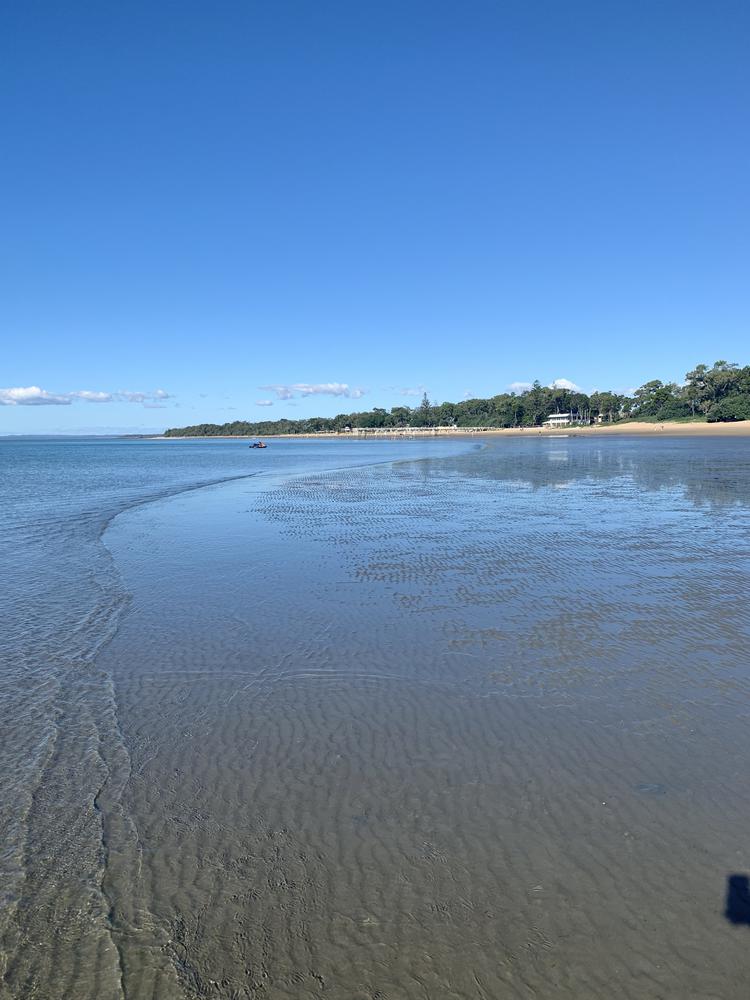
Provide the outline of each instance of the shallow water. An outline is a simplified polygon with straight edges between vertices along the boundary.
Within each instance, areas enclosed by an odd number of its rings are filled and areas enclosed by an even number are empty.
[[[748,777],[750,450],[744,440],[502,440],[480,448],[463,442],[289,442],[255,455],[240,443],[2,443],[7,577],[16,594],[5,609],[3,691],[4,997],[346,997],[567,997],[737,998],[746,996],[750,924],[725,916],[727,879],[749,871],[750,781]],[[250,472],[262,474],[184,493],[185,488]],[[738,894],[729,916],[743,913]]]

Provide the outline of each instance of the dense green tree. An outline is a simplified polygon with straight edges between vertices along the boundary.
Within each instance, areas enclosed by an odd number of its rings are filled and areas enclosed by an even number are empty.
[[[649,416],[656,417],[660,410],[664,407],[679,401],[679,389],[675,383],[663,383],[657,379],[648,382],[635,391],[634,396],[638,417]]]
[[[747,368],[740,369],[739,365],[718,359],[710,369],[704,364],[697,365],[695,369],[686,374],[685,397],[693,413],[698,410],[706,415],[719,400],[740,392],[746,392],[750,389],[748,385]]]
[[[411,413],[411,411],[409,407],[402,406],[392,407],[390,414],[393,422],[392,425],[398,427],[408,426]]]
[[[590,398],[590,403],[591,415],[595,417],[600,416],[606,421],[611,423],[620,417],[624,401],[624,397],[615,393],[606,391],[593,393]]]
[[[729,422],[750,420],[750,395],[744,394],[738,394],[732,396],[728,396],[712,405],[708,415],[708,422]]]
[[[705,411],[704,407],[708,406],[710,402],[710,397],[707,382],[708,367],[704,364],[698,364],[696,368],[686,374],[685,397],[691,409],[691,412],[694,416],[697,410],[701,410]]]
[[[453,403],[445,402],[433,408],[433,413],[436,426],[450,426],[454,425],[456,418],[456,407]]]

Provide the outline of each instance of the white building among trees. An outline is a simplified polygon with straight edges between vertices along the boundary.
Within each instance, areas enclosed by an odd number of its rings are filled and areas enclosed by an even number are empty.
[[[580,416],[571,412],[561,413],[550,414],[544,421],[542,425],[544,427],[553,428],[566,427],[571,425],[584,423]]]

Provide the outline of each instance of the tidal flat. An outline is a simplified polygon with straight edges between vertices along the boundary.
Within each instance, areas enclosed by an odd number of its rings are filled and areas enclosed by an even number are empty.
[[[13,698],[2,761],[8,775],[19,759],[33,760],[21,784],[6,783],[8,890],[2,912],[2,998],[79,998],[417,1000],[540,998],[544,1000],[741,1000],[750,970],[750,908],[743,902],[750,870],[750,440],[570,437],[466,442],[272,443],[268,465],[248,467],[246,443],[142,442],[107,454],[116,486],[74,507],[57,503],[58,547],[70,536],[81,561],[70,581],[71,547],[33,563],[24,605],[48,616],[34,645],[28,641],[30,621],[7,632],[18,665],[2,678]],[[124,462],[173,464],[161,487],[146,475],[136,491]],[[14,549],[33,541],[46,513],[19,509]]]

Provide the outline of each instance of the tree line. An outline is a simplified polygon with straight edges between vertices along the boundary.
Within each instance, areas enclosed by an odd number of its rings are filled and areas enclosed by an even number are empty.
[[[487,398],[468,399],[457,403],[432,403],[425,394],[417,407],[398,406],[326,417],[313,417],[297,420],[235,421],[222,424],[207,423],[166,430],[165,436],[263,436],[345,431],[359,429],[454,427],[491,427],[506,428],[539,426],[553,413],[569,413],[584,423],[596,421],[615,422],[631,419],[665,421],[688,418],[715,421],[750,420],[750,367],[719,360],[711,368],[702,363],[686,374],[684,384],[649,381],[629,395],[609,391],[586,393],[542,385],[538,380],[526,391],[503,393]]]

